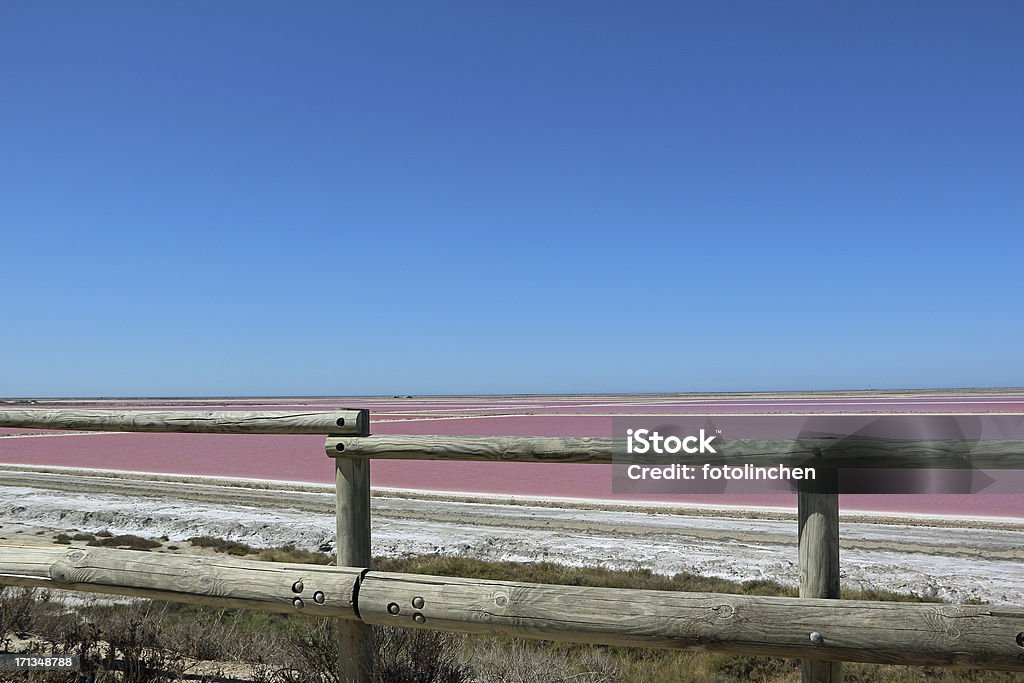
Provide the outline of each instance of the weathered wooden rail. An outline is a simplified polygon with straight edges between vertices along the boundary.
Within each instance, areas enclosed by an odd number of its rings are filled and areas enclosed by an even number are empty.
[[[840,661],[1024,670],[1024,608],[851,601],[839,599],[838,495],[828,481],[804,483],[798,493],[800,598],[784,598],[562,586],[377,572],[370,567],[370,460],[411,459],[600,463],[618,462],[614,440],[589,438],[408,436],[370,435],[368,411],[348,410],[309,413],[55,410],[2,410],[1,427],[165,432],[326,434],[325,452],[336,461],[338,567],[264,563],[224,557],[196,558],[104,549],[19,545],[0,545],[0,583],[50,587],[340,618],[339,667],[342,680],[364,683],[370,678],[369,625],[376,624],[639,647],[684,648],[802,658],[804,681],[841,681]],[[701,462],[739,464],[814,463],[836,467],[1024,467],[1024,452],[1019,441],[981,442],[816,438],[721,440],[723,455],[701,454]]]
[[[0,427],[94,431],[213,433],[246,434],[338,434],[364,436],[369,435],[369,410],[352,410],[295,412],[266,411],[262,412],[240,411],[124,411],[68,409],[0,409]]]
[[[193,557],[101,548],[72,548],[39,544],[0,543],[0,584],[61,589],[131,596],[167,601],[246,609],[264,612],[293,613],[299,610],[315,616],[355,618],[354,590],[364,569],[242,560],[227,556]],[[324,597],[317,601],[317,593]]]
[[[808,463],[839,468],[920,468],[968,467],[996,469],[1024,467],[1024,444],[1017,440],[988,440],[971,443],[955,440],[911,440],[870,438],[720,439],[716,443],[719,452],[700,454],[700,463],[739,465],[803,464]],[[365,438],[327,437],[325,448],[327,456],[366,459],[586,463],[605,464],[625,461],[621,454],[622,444],[611,438],[573,437],[509,437],[394,435],[372,435]],[[632,455],[629,462],[645,463],[666,462],[666,456]]]
[[[1024,608],[835,600],[567,586],[383,572],[364,568],[272,563],[221,556],[205,557],[169,556],[137,551],[10,544],[0,546],[0,581],[8,584],[124,595],[269,612],[343,618],[345,622],[504,635],[538,639],[657,648],[698,648],[710,651],[852,661],[1023,670],[1019,647],[1009,635],[1024,619]]]

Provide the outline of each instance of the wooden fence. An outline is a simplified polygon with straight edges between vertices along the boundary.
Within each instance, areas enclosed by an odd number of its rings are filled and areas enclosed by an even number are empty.
[[[839,599],[838,494],[828,487],[798,491],[799,598],[790,598],[565,586],[379,572],[370,567],[370,460],[377,458],[611,463],[615,447],[611,439],[369,435],[369,414],[361,410],[317,412],[127,412],[67,410],[0,410],[0,427],[167,432],[327,434],[326,453],[335,459],[337,507],[337,567],[267,563],[230,558],[155,555],[137,551],[10,544],[0,546],[0,583],[88,591],[247,609],[340,618],[339,667],[342,680],[366,683],[370,678],[369,626],[374,624],[578,642],[658,648],[697,648],[713,651],[803,658],[803,681],[841,681],[840,661],[981,668],[1024,671],[1024,607],[853,601]],[[841,450],[825,439],[731,441],[722,462],[769,462],[812,456],[842,466],[877,466],[884,457],[887,466],[938,467],[951,462],[986,467],[1023,467],[1021,442],[983,441],[967,451],[955,441],[844,440]]]

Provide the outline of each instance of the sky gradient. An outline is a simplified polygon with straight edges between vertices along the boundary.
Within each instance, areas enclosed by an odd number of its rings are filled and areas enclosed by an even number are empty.
[[[51,3],[6,0],[0,14],[0,396],[376,394],[833,389],[1024,385],[1024,173],[1023,6],[1020,2],[396,3],[313,2]]]

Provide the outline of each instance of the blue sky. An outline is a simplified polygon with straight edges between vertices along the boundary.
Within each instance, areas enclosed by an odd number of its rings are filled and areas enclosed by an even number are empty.
[[[742,390],[1024,385],[1024,132],[1022,5],[1018,2],[508,2],[317,2],[67,3],[6,0],[0,14],[0,395],[197,395]]]

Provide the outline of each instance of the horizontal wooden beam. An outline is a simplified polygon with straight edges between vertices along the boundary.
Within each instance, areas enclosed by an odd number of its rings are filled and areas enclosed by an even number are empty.
[[[565,641],[656,648],[694,648],[721,652],[893,664],[966,667],[1024,671],[1020,642],[1024,628],[1024,606],[957,605],[792,598],[568,586],[380,572],[358,568],[272,563],[218,556],[201,557],[97,548],[73,548],[23,544],[0,544],[0,584],[68,589],[263,611],[361,619],[364,623]]]
[[[97,431],[260,434],[333,434],[359,436],[369,434],[369,411],[354,409],[306,412],[271,411],[259,412],[237,411],[130,411],[63,409],[0,409],[0,427]]]
[[[585,463],[695,461],[702,463],[740,465],[747,463],[755,465],[826,465],[845,468],[952,468],[969,466],[979,468],[1024,468],[1024,440],[991,440],[972,442],[949,440],[907,440],[856,438],[834,439],[825,438],[785,439],[719,439],[714,442],[716,454],[665,456],[633,455],[626,459],[622,442],[606,438],[419,435],[393,435],[376,434],[359,440],[332,435],[326,441],[325,448],[328,456],[376,459]]]
[[[354,439],[327,437],[325,450],[329,456],[375,459],[428,460],[517,461],[538,462],[579,462],[602,463],[612,462],[613,441],[609,439],[582,437],[576,438],[430,435],[424,436],[374,434],[358,442]]]
[[[279,563],[240,559],[225,555],[202,557],[102,548],[70,548],[62,546],[0,543],[0,584],[122,595],[210,606],[241,608],[255,611],[355,618],[355,591],[363,569]]]
[[[403,574],[370,571],[361,581],[358,597],[360,619],[373,624],[511,636],[549,640],[657,648],[690,648],[731,653],[924,666],[954,666],[1024,671],[1018,634],[1024,630],[1024,607],[932,604],[770,597],[549,585]]]

